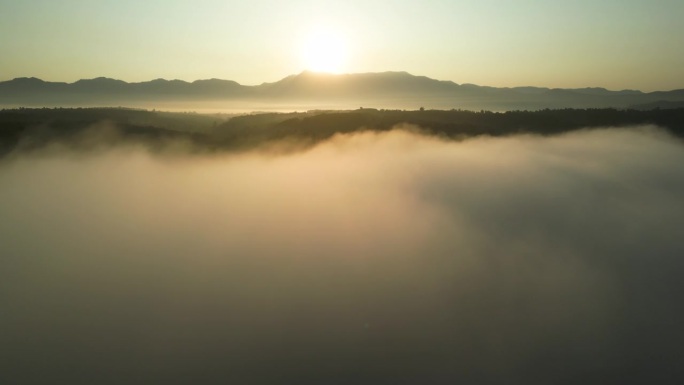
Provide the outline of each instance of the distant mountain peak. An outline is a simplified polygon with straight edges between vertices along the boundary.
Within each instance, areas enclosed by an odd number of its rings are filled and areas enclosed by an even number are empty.
[[[295,102],[304,105],[318,106],[324,103],[332,106],[347,102],[356,104],[414,108],[418,106],[445,108],[484,109],[506,110],[515,109],[617,107],[625,107],[661,101],[684,102],[684,90],[664,91],[645,93],[633,90],[611,91],[601,87],[591,87],[571,89],[532,87],[495,87],[456,83],[412,74],[406,71],[395,71],[337,74],[305,70],[271,83],[266,83],[256,86],[244,86],[234,81],[214,78],[197,80],[190,82],[176,79],[170,80],[159,78],[148,81],[128,83],[124,81],[105,77],[82,79],[72,83],[49,82],[33,77],[18,78],[0,83],[0,105],[51,106],[83,106],[95,104],[118,104],[131,102],[146,105],[160,101],[184,102],[218,100],[225,101],[236,100],[274,103]]]
[[[39,78],[33,77],[20,77],[10,80],[10,82],[21,83],[46,83],[45,81]]]
[[[95,77],[97,78],[87,79],[80,79],[73,83],[74,84],[83,84],[87,83],[96,84],[128,84],[128,83],[122,80],[115,79],[106,77]]]
[[[210,83],[217,84],[240,84],[236,82],[235,81],[222,79],[214,78],[210,78],[212,79],[199,79],[192,82],[190,83],[193,84],[212,84]]]

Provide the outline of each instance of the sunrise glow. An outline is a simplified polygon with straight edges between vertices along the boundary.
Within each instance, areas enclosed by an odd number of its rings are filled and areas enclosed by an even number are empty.
[[[329,30],[318,30],[311,33],[302,44],[301,53],[301,59],[304,69],[317,72],[336,73],[343,72],[346,68],[349,56],[348,43],[342,34],[338,32]]]

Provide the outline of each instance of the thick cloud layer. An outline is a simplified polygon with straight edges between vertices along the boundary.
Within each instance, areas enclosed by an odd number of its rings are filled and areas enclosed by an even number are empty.
[[[300,153],[273,156],[263,152],[207,156],[155,155],[138,147],[120,147],[96,154],[51,152],[13,157],[0,164],[0,383],[136,384],[317,383],[371,384],[532,383],[674,383],[684,379],[680,365],[684,334],[683,282],[684,146],[656,129],[648,128],[590,131],[548,138],[526,136],[446,142],[407,132],[342,136]]]

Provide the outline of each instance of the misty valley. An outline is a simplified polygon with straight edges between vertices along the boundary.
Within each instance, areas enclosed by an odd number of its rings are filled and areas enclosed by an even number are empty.
[[[162,1],[0,0],[0,385],[601,385],[684,384],[684,1],[384,0],[166,0]]]
[[[455,379],[464,383],[668,383],[683,378],[680,350],[684,343],[682,293],[684,204],[684,109],[572,109],[498,112],[455,110],[386,110],[369,108],[237,115],[180,113],[118,108],[23,108],[0,110],[0,342],[1,377],[29,384],[234,383],[446,384]]]

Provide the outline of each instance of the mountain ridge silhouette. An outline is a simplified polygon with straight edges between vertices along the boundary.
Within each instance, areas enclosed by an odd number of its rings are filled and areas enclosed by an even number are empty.
[[[341,101],[367,103],[379,102],[390,105],[394,102],[407,102],[431,105],[474,108],[517,109],[614,107],[618,108],[655,103],[684,101],[684,89],[665,91],[644,92],[637,90],[610,90],[599,87],[571,88],[553,88],[528,86],[514,87],[494,87],[434,79],[401,71],[337,74],[304,71],[298,74],[291,75],[274,82],[268,82],[257,85],[243,85],[235,81],[214,78],[196,80],[191,82],[175,79],[169,80],[160,78],[141,82],[131,82],[105,77],[78,80],[72,83],[47,81],[33,77],[24,77],[0,82],[0,106],[4,104],[34,106],[62,103],[66,106],[101,104],[120,102],[169,100],[184,101],[216,100],[223,101],[239,100],[269,102],[296,101],[326,101],[333,103]]]

